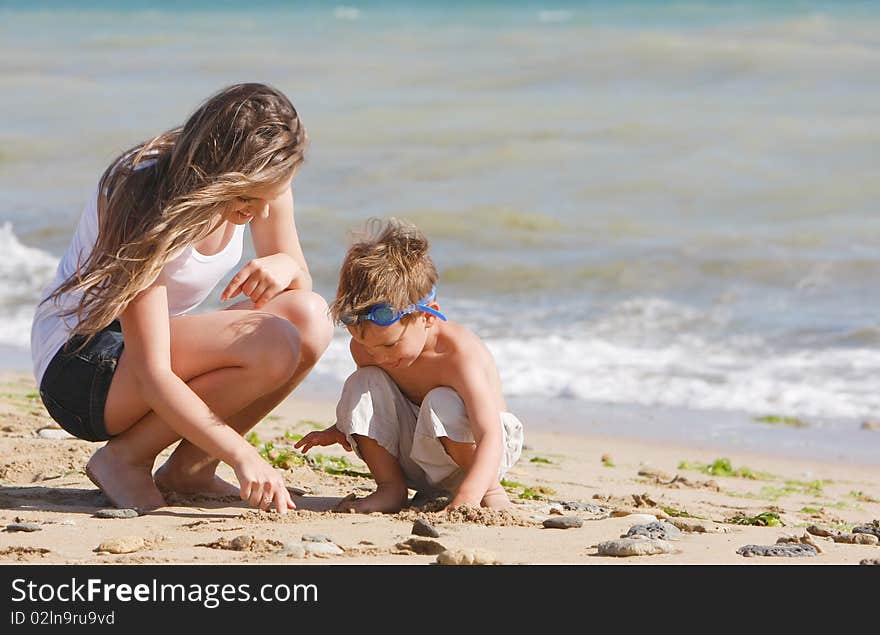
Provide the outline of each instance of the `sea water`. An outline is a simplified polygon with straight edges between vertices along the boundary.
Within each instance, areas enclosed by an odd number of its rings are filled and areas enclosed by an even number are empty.
[[[225,85],[245,80],[273,83],[292,98],[312,139],[306,163],[294,181],[297,226],[318,293],[332,299],[349,234],[371,216],[408,218],[427,232],[440,276],[438,298],[443,312],[483,336],[497,361],[511,406],[536,421],[587,431],[666,437],[880,462],[880,435],[860,429],[863,422],[880,419],[880,327],[874,290],[880,275],[880,181],[877,177],[880,116],[880,2],[662,2],[649,0],[529,2],[129,2],[0,2],[0,367],[29,370],[28,335],[35,302],[67,244],[83,205],[109,161],[134,144],[182,122],[201,100]],[[332,397],[353,367],[342,328],[303,388]],[[798,417],[807,428],[778,428],[754,420],[765,415]],[[219,287],[204,308],[219,308]]]

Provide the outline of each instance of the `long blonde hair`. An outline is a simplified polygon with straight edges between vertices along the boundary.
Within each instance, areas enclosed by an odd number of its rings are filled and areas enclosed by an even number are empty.
[[[181,250],[207,235],[227,203],[256,186],[272,185],[290,177],[303,160],[308,137],[293,105],[279,90],[263,84],[248,83],[229,86],[206,100],[183,125],[138,145],[118,156],[102,175],[98,193],[99,232],[95,246],[86,260],[45,301],[71,293],[81,293],[79,304],[64,315],[76,315],[78,323],[72,333],[90,338],[112,322],[159,274],[164,265]]]

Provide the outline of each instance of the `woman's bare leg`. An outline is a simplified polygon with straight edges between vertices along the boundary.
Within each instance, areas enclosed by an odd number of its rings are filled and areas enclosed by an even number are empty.
[[[286,319],[296,327],[300,335],[300,352],[299,361],[293,374],[277,389],[262,396],[225,420],[243,436],[258,423],[293,391],[312,369],[328,346],[332,335],[332,325],[329,319],[326,302],[318,294],[302,291],[289,291],[281,294],[260,309]],[[238,495],[239,488],[215,476],[218,461],[187,440],[181,440],[171,457],[154,474],[156,484],[162,489],[184,493],[206,493],[224,495]],[[248,310],[252,305],[249,300],[232,306],[229,311]]]
[[[254,312],[216,312],[171,319],[172,370],[188,384],[220,418],[230,417],[266,394],[279,389],[295,371],[299,361],[299,334],[289,322],[269,314]],[[152,510],[165,502],[152,479],[152,467],[158,453],[181,437],[151,409],[139,392],[135,374],[124,351],[112,380],[105,411],[105,426],[110,434],[116,435],[94,454],[87,466],[88,475],[116,505]]]

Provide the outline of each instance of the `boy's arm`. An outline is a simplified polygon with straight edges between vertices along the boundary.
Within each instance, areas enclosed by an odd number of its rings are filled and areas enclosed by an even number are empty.
[[[481,364],[470,356],[466,355],[457,365],[456,380],[452,386],[463,400],[476,444],[473,460],[459,488],[448,507],[452,508],[461,505],[479,506],[485,494],[497,481],[502,455],[502,435],[500,421],[500,414],[496,401],[492,398],[493,390]]]

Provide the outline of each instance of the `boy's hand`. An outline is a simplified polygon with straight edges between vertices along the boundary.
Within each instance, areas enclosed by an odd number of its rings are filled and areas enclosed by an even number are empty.
[[[294,444],[294,448],[300,449],[302,453],[306,453],[311,447],[318,446],[329,446],[337,443],[341,445],[348,451],[353,451],[345,435],[334,425],[324,430],[310,432]]]
[[[444,511],[450,511],[460,506],[466,505],[473,507],[480,507],[481,503],[481,497],[470,496],[459,491],[453,498],[444,509]]]

